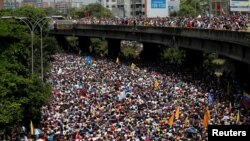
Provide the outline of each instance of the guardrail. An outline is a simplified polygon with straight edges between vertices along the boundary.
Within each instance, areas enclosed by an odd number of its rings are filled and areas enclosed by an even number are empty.
[[[85,32],[90,30],[101,31],[105,31],[126,32],[133,32],[149,34],[154,34],[166,36],[179,36],[184,37],[197,38],[211,40],[220,41],[239,44],[246,46],[250,46],[250,32],[233,31],[227,30],[202,29],[198,28],[191,28],[171,27],[163,27],[143,26],[136,26],[136,30],[134,26],[120,25],[99,25],[79,24],[75,24],[71,21],[66,22],[68,23],[62,24],[56,24],[55,29],[58,30],[85,30]]]

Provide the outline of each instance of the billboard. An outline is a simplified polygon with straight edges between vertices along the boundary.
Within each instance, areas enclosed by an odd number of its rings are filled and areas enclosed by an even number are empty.
[[[151,0],[151,8],[166,8],[166,0]]]
[[[230,11],[243,11],[247,12],[248,11],[249,13],[250,9],[250,0],[230,0]]]

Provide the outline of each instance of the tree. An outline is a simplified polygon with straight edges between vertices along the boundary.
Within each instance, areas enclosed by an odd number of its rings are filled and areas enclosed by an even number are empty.
[[[108,49],[107,42],[98,38],[92,38],[91,41],[91,45],[93,49],[93,51],[92,49],[93,53],[97,54],[98,55],[107,55],[108,53]]]
[[[215,66],[214,67],[213,60],[218,58],[218,54],[212,53],[204,53],[203,56],[204,60],[203,61],[203,68],[205,68],[207,70],[213,70]]]
[[[27,128],[29,123],[31,119],[35,125],[40,123],[41,113],[41,106],[47,103],[50,97],[51,91],[50,87],[41,81],[41,80],[38,76],[40,72],[36,71],[33,77],[30,70],[31,47],[30,49],[30,33],[26,25],[13,19],[4,20],[0,19],[0,40],[1,38],[0,47],[0,98],[0,136],[4,134],[9,135],[17,129],[17,125],[26,125]],[[4,12],[0,14],[2,16],[10,16],[8,15],[30,17],[36,20],[44,16],[45,16],[45,12],[41,9],[36,8],[28,6],[13,11],[3,10]],[[56,52],[58,49],[57,43],[54,38],[48,37],[48,30],[45,26],[44,33],[44,65],[47,70],[52,54]],[[40,69],[40,41],[39,30],[35,31],[34,41],[35,59],[34,57],[35,62],[34,66]]]
[[[181,0],[180,5],[180,9],[178,13],[178,16],[196,16],[200,14],[201,14],[202,10],[201,6],[200,5],[201,2],[205,0]]]
[[[45,13],[47,16],[58,15],[59,15],[59,11],[58,13],[55,8],[49,7],[48,8],[44,8]]]
[[[34,19],[34,20],[38,20],[37,19],[47,16],[45,15],[45,11],[43,9],[34,7],[35,6],[24,6],[22,7],[21,7],[16,10],[15,10],[14,14],[15,16],[19,16],[21,17],[23,16]]]
[[[88,16],[100,18],[103,17],[114,17],[111,11],[108,9],[102,6],[101,4],[97,3],[92,3],[81,9],[76,12],[77,17],[81,18],[84,17]]]
[[[182,64],[185,59],[185,51],[181,50],[177,48],[165,48],[162,52],[161,56],[162,60],[167,62],[168,63],[174,64],[177,65],[182,65]]]

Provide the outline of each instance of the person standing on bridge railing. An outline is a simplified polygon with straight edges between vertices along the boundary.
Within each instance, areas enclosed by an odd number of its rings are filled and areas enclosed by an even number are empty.
[[[133,29],[136,30],[137,30],[136,26],[137,24],[136,17],[133,21]]]
[[[57,30],[57,22],[54,20],[53,22],[54,30]]]

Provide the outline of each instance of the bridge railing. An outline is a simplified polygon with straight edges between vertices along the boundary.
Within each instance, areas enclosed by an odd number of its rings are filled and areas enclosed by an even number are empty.
[[[65,22],[62,24],[57,24],[57,29],[60,30],[64,29],[63,30],[67,29],[69,30],[73,29],[78,30],[88,30],[105,31],[134,32],[148,34],[159,34],[171,36],[181,36],[185,37],[198,38],[212,40],[223,41],[227,42],[244,44],[245,45],[250,46],[250,32],[233,31],[227,30],[204,29],[196,28],[191,28],[171,27],[163,27],[143,26],[139,26],[133,27],[135,26],[119,25],[92,25],[84,24],[86,25],[80,24],[74,24],[71,22]]]
[[[140,32],[152,34],[160,34],[167,35],[188,37],[195,38],[201,38],[205,39],[223,41],[235,43],[239,43],[248,44],[250,47],[250,32],[235,31],[225,30],[205,29],[195,28],[191,28],[171,27],[166,27],[138,26],[134,28],[133,26],[119,25],[76,25],[76,31],[77,29],[86,30],[102,30],[111,31],[132,32]]]

